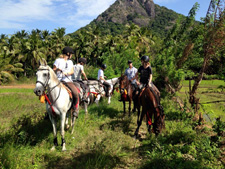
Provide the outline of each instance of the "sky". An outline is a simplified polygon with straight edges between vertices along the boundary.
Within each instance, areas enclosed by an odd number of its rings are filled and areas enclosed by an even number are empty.
[[[0,0],[0,35],[3,34],[10,35],[22,30],[29,32],[34,29],[47,30],[51,32],[58,28],[62,27],[66,28],[66,34],[74,32],[80,28],[85,26],[89,23],[113,4],[117,0]],[[187,16],[189,11],[196,2],[200,3],[200,7],[197,13],[196,20],[200,20],[201,17],[205,17],[209,6],[210,0],[153,0],[155,4],[166,7],[175,11],[176,12]]]

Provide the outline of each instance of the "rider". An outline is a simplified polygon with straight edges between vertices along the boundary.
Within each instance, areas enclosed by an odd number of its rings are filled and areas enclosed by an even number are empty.
[[[84,64],[86,64],[86,62],[87,62],[85,58],[79,58],[78,62],[77,64],[73,66],[74,72],[74,74],[72,76],[72,80],[75,82],[79,83],[85,94],[84,93],[84,97],[83,100],[87,102],[88,92],[88,86],[82,82],[81,74],[82,75],[83,75],[85,80],[88,80],[86,75],[84,71]]]
[[[109,91],[111,90],[111,85],[107,82],[106,81],[104,77],[104,70],[108,67],[104,64],[102,64],[100,69],[98,71],[98,79],[105,87],[106,85],[107,90],[106,93],[106,97],[109,97],[110,95]]]
[[[133,65],[131,60],[128,60],[128,61],[129,69],[128,67],[125,71],[125,74],[128,78],[129,81],[134,77],[137,72],[137,70]],[[130,83],[134,86],[136,85],[136,80],[135,79]]]
[[[145,55],[146,56],[142,56],[141,59],[142,66],[139,67],[138,71],[135,75],[135,77],[130,80],[133,81],[134,81],[134,79],[138,78],[138,73],[140,73],[140,82],[136,82],[139,87],[139,89],[143,89],[141,88],[148,86],[152,88],[153,88],[153,90],[157,92],[155,93],[159,96],[160,96],[160,92],[158,90],[154,85],[152,82],[152,71],[149,61],[149,57]]]
[[[137,86],[135,78],[132,82],[131,79],[134,78],[135,74],[136,74],[137,70],[133,65],[131,60],[128,60],[128,64],[129,66],[125,71],[124,76],[125,74],[130,82],[131,80],[131,84],[136,90],[137,87],[135,86]],[[118,101],[123,101],[122,98]]]
[[[67,59],[71,58],[74,53],[73,49],[69,47],[64,47],[62,51],[63,57],[56,60],[53,65],[53,69],[56,73],[57,74],[57,78],[61,81],[67,86],[70,88],[73,96],[73,102],[74,110],[73,115],[77,117],[78,117],[79,99],[79,94],[77,89],[75,85],[73,84],[71,76],[74,73],[73,68],[73,62],[70,60]]]

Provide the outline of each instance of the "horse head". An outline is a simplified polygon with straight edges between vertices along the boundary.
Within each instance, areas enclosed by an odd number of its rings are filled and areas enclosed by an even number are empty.
[[[126,75],[122,75],[119,79],[119,84],[120,92],[121,94],[125,92],[125,90],[128,86],[128,79]]]
[[[50,69],[49,69],[50,67],[46,64],[41,64],[38,69],[36,75],[37,77],[36,86],[34,90],[34,92],[37,96],[41,96],[43,94],[50,82]]]

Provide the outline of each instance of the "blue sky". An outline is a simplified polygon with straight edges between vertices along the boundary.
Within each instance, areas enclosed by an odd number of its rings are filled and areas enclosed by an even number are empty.
[[[62,27],[66,27],[66,33],[71,33],[84,26],[88,24],[100,14],[105,11],[108,7],[117,0],[0,0],[0,34],[7,34],[5,35],[13,34],[21,30],[25,30],[29,32],[33,29],[47,30],[51,32],[58,28]],[[200,8],[195,19],[200,20],[200,17],[205,17],[207,11],[209,6],[210,0],[153,0],[157,5],[164,6],[177,12],[187,16],[189,11],[196,2],[200,3]]]

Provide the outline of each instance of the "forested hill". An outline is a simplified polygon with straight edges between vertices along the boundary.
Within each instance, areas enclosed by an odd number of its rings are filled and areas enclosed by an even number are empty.
[[[103,35],[106,34],[111,34],[116,35],[122,33],[126,24],[130,24],[133,23],[141,27],[146,27],[152,31],[154,35],[155,34],[162,36],[166,34],[167,32],[174,24],[179,17],[179,16],[184,17],[184,16],[166,8],[158,5],[153,2],[153,0],[118,0],[113,4],[88,25],[81,29],[86,29],[90,27],[99,27],[100,31]]]

